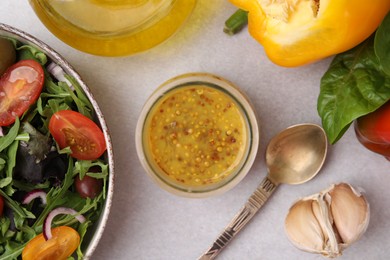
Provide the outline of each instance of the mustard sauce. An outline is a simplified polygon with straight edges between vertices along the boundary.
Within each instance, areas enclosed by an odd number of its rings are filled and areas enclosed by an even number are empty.
[[[240,167],[243,156],[245,156],[248,139],[247,128],[245,118],[239,106],[233,98],[221,90],[205,85],[189,85],[171,90],[156,102],[149,114],[146,123],[146,139],[148,143],[148,149],[152,157],[165,176],[173,182],[182,186],[196,187],[215,184],[225,179]]]

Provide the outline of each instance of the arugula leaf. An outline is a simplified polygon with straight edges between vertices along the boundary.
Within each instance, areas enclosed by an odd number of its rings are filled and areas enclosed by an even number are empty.
[[[23,218],[29,218],[34,219],[35,217],[32,213],[27,210],[19,205],[19,204],[12,199],[4,192],[0,189],[0,195],[4,198],[6,205],[12,209],[17,215]]]
[[[80,92],[76,92],[76,93],[68,87],[69,86],[64,82],[59,82],[59,86],[60,84],[64,84],[67,88],[70,95],[75,103],[77,107],[77,111],[91,119],[92,119],[92,113],[91,104],[88,100],[88,103],[85,102],[84,97],[85,97],[83,93],[81,96],[81,98],[77,95],[80,95]],[[78,84],[70,77],[68,77],[68,78],[72,84],[76,84],[75,87],[76,91],[78,89],[77,86]],[[73,82],[71,81],[72,79],[73,81]]]
[[[51,187],[52,185],[49,180],[47,180],[44,182],[36,184],[30,183],[23,181],[15,180],[14,178],[13,182],[13,186],[17,189],[23,191],[27,191],[27,192],[31,191],[35,189],[47,189]]]
[[[17,117],[13,126],[12,126],[6,136],[0,137],[0,153],[10,145],[12,144],[16,137],[17,137],[20,125],[19,117],[18,119]]]
[[[5,246],[5,252],[1,255],[1,259],[8,260],[17,260],[19,256],[22,252],[25,246],[26,246],[26,242],[22,244],[10,241],[7,241],[6,245]]]
[[[36,230],[33,229],[25,223],[20,227],[19,228],[24,235],[24,239],[28,240],[28,241],[35,237],[37,234]]]
[[[3,188],[7,186],[12,183],[12,178],[8,177],[0,179],[0,188]]]
[[[5,159],[0,157],[0,170],[1,172],[4,168],[6,164],[6,160]]]
[[[27,45],[23,45],[21,46],[16,48],[18,51],[18,60],[32,59],[40,63],[41,65],[45,65],[47,62],[47,57],[44,53],[37,49],[31,46]]]
[[[32,227],[34,228],[43,224],[44,219],[50,211],[54,209],[56,207],[64,204],[66,200],[67,200],[65,196],[64,196],[68,189],[72,186],[73,182],[73,167],[74,163],[72,158],[70,157],[69,159],[68,170],[65,176],[65,178],[61,187],[57,188],[53,187],[47,194],[47,203],[43,211],[40,215],[37,220],[33,225]]]
[[[77,174],[81,177],[79,178],[84,178],[85,175],[98,179],[103,179],[103,191],[102,189],[103,199],[107,198],[106,197],[107,185],[107,180],[109,172],[108,165],[102,161],[101,160],[97,160],[95,161],[78,161],[75,163],[74,172],[74,176],[78,175]],[[89,169],[93,167],[93,166],[97,166],[102,170],[99,172],[88,172]]]
[[[1,234],[0,238],[4,238],[6,233],[8,230],[10,225],[10,221],[9,218],[0,218],[0,230]]]
[[[88,228],[88,227],[92,225],[91,221],[85,221],[85,222],[79,225],[78,231],[80,235],[81,240],[79,245],[77,249],[77,253],[78,259],[83,259],[83,254],[81,248],[82,243]]]
[[[376,43],[374,46],[374,37],[371,37],[356,47],[346,52],[337,55],[331,63],[327,71],[323,76],[321,80],[321,86],[317,104],[317,110],[322,120],[322,124],[327,134],[330,143],[334,144],[339,140],[354,120],[361,116],[365,115],[376,110],[390,99],[390,74],[383,70],[390,65],[390,36],[390,17],[383,21],[380,32],[374,36]],[[387,30],[387,36],[383,36],[383,30]],[[375,53],[379,53],[384,56],[380,58]],[[382,41],[386,42],[382,47]],[[386,56],[386,59],[382,58]]]
[[[64,76],[69,80],[70,84],[71,83],[75,90],[75,94],[74,95],[71,91],[72,97],[78,108],[78,111],[84,115],[92,119],[92,115],[93,107],[90,101],[84,93],[81,87],[77,81],[73,78],[67,75]]]
[[[12,180],[13,170],[15,168],[16,162],[16,156],[18,148],[19,143],[20,142],[15,140],[10,146],[8,149],[7,154],[8,158],[7,163],[6,174],[7,178],[11,178]],[[7,186],[6,187],[6,192],[8,195],[12,195],[15,191],[12,187],[12,182]]]

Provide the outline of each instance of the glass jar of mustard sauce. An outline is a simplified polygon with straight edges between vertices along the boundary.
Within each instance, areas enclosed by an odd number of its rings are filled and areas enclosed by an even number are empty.
[[[136,131],[136,145],[138,156],[148,175],[162,188],[177,195],[188,197],[205,197],[218,194],[229,190],[241,181],[248,172],[254,162],[259,142],[259,133],[257,120],[253,109],[247,97],[235,86],[230,82],[220,77],[204,73],[191,73],[176,77],[162,84],[149,98],[143,108],[138,121]]]
[[[181,26],[192,12],[197,0],[65,0],[28,0],[38,17],[49,30],[61,40],[73,47],[87,53],[103,56],[123,56],[138,53],[149,49],[163,42],[175,33]]]

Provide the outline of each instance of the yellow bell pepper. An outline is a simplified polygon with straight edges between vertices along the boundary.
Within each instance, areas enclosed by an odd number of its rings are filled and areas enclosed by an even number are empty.
[[[267,55],[273,62],[281,66],[292,67],[311,63],[329,56],[351,49],[369,37],[377,28],[390,9],[390,0],[230,0],[233,4],[242,9],[248,11],[248,30],[255,39],[262,44]]]

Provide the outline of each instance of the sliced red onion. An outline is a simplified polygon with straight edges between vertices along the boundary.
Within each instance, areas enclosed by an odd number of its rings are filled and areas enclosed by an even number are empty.
[[[3,137],[4,135],[2,127],[0,127],[0,137]]]
[[[47,196],[46,192],[36,189],[38,190],[33,190],[28,193],[27,193],[22,202],[24,204],[28,204],[33,200],[37,198],[40,198],[42,202],[42,204],[46,205],[47,201],[46,200],[46,196]]]
[[[52,75],[59,81],[64,82],[69,86],[72,91],[74,91],[74,87],[72,85],[69,81],[70,80],[66,79],[64,70],[58,65],[56,63],[52,62],[47,67],[48,72]]]
[[[75,210],[71,208],[63,207],[58,207],[50,212],[46,217],[43,224],[43,235],[46,241],[52,238],[51,225],[54,218],[56,216],[60,214],[65,214],[74,216],[80,223],[84,223],[86,220],[86,218]]]

